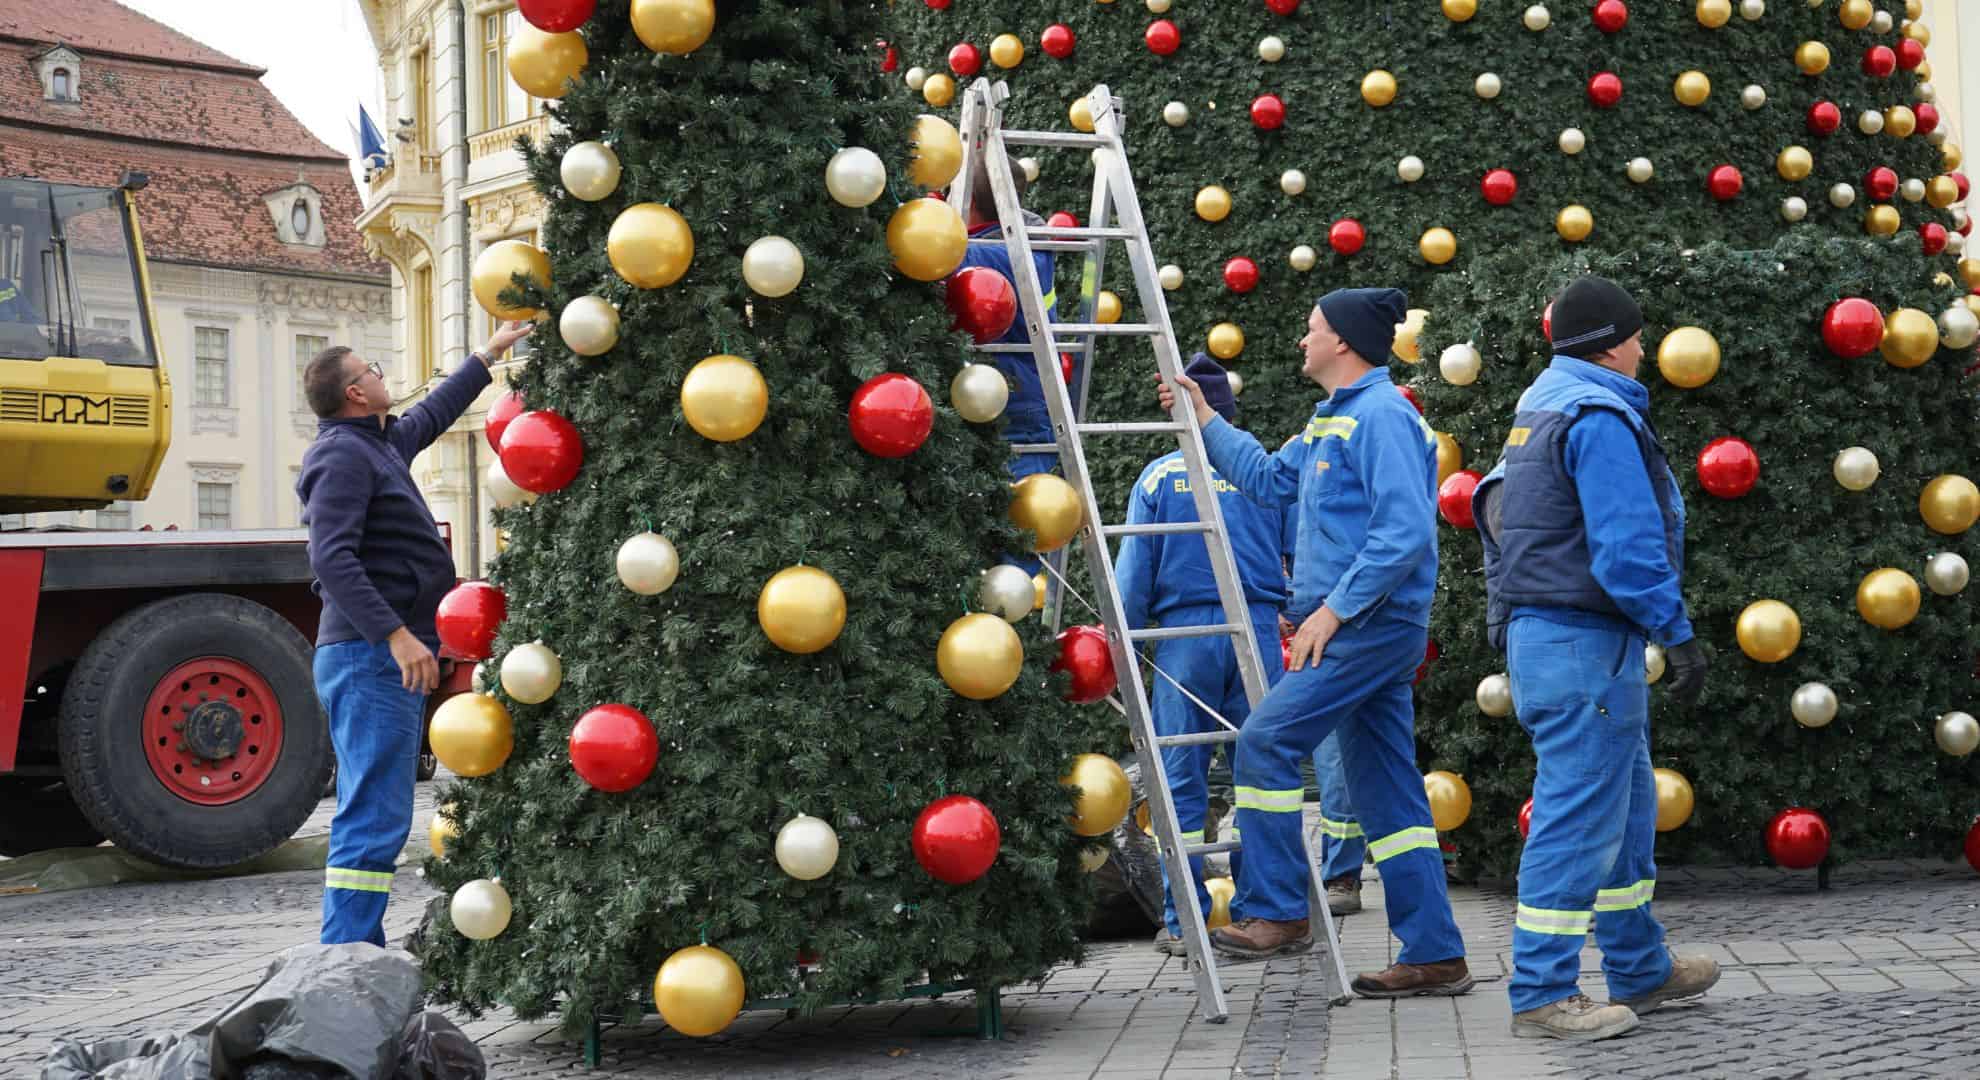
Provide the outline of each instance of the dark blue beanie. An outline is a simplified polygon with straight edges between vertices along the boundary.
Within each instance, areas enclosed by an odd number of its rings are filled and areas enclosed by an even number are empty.
[[[1237,406],[1226,371],[1206,353],[1198,352],[1192,358],[1184,373],[1199,386],[1208,405],[1228,422],[1235,424],[1237,420]]]
[[[1389,362],[1396,329],[1407,317],[1407,296],[1402,291],[1391,288],[1345,288],[1335,290],[1319,298],[1317,304],[1328,324],[1364,361],[1372,365],[1383,365]]]

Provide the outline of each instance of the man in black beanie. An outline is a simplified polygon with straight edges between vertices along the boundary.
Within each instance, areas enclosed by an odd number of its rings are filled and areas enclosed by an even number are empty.
[[[1538,755],[1530,831],[1521,859],[1510,990],[1514,1035],[1584,1040],[1609,1038],[1635,1028],[1639,1013],[1707,992],[1719,976],[1710,957],[1673,955],[1651,910],[1657,799],[1648,746],[1647,641],[1666,649],[1671,695],[1689,706],[1702,690],[1707,663],[1693,635],[1680,589],[1684,505],[1649,415],[1649,392],[1634,378],[1643,355],[1641,310],[1629,293],[1606,279],[1589,275],[1572,282],[1553,303],[1552,330],[1555,358],[1522,396],[1502,458],[1473,494],[1474,514],[1484,546],[1490,640],[1506,653],[1515,709]],[[1602,951],[1611,1004],[1597,1005],[1579,992],[1580,953],[1591,925]]]
[[[1303,434],[1274,455],[1216,413],[1187,374],[1173,381],[1190,396],[1212,464],[1248,497],[1266,506],[1299,508],[1290,619],[1297,625],[1286,674],[1259,703],[1242,728],[1235,767],[1236,799],[1244,852],[1230,926],[1212,935],[1219,953],[1254,960],[1310,949],[1307,856],[1302,843],[1302,763],[1329,734],[1338,732],[1350,796],[1385,884],[1388,925],[1402,944],[1394,966],[1355,978],[1353,991],[1367,997],[1463,994],[1473,985],[1446,892],[1444,866],[1415,754],[1412,678],[1426,650],[1428,616],[1436,579],[1436,439],[1393,383],[1386,368],[1396,327],[1407,316],[1406,296],[1395,289],[1342,289],[1322,296],[1309,316],[1301,372],[1328,392]],[[1173,410],[1176,389],[1164,384],[1158,394],[1165,410]]]

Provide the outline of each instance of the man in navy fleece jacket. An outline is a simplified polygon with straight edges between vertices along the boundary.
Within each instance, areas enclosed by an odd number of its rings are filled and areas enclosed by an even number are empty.
[[[321,610],[314,664],[315,686],[328,716],[339,769],[326,872],[321,943],[367,942],[385,945],[382,923],[396,860],[410,832],[417,753],[425,698],[438,684],[436,608],[455,581],[454,561],[410,472],[410,461],[456,421],[492,379],[487,366],[533,329],[527,322],[501,326],[486,345],[402,418],[389,415],[392,400],[379,368],[342,345],[324,350],[304,370],[304,392],[320,420],[317,437],[305,453],[297,485]]]

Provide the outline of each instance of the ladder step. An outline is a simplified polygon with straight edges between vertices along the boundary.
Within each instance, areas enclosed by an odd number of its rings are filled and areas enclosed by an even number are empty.
[[[1002,343],[996,344],[973,345],[973,350],[977,352],[1002,354],[1009,353],[1030,353],[1034,347],[1028,343]],[[1083,353],[1087,347],[1081,342],[1055,341],[1052,347],[1054,351],[1076,353]],[[1054,329],[1059,329],[1055,324]]]
[[[1083,240],[1032,240],[1029,245],[1034,252],[1042,251],[1049,252],[1089,252],[1093,250],[1097,241]]]
[[[1141,323],[1058,323],[1053,326],[1054,333],[1075,335],[1130,336],[1156,336],[1160,334],[1160,328],[1153,324]]]
[[[1075,425],[1080,434],[1180,434],[1186,430],[1184,425],[1174,422],[1134,422],[1132,423],[1084,423]]]
[[[1232,623],[1211,624],[1213,625],[1168,627],[1131,630],[1128,637],[1134,641],[1166,640],[1171,639],[1230,635],[1249,629]]]
[[[1014,455],[1031,454],[1059,454],[1059,446],[1055,443],[1030,443],[1026,444],[1013,444],[1011,448]]]
[[[1068,148],[1088,148],[1108,146],[1110,141],[1101,135],[1089,133],[1015,130],[1006,129],[1001,132],[1001,138],[1006,145],[1036,146]]]
[[[1190,857],[1241,850],[1242,843],[1238,840],[1209,843],[1187,845],[1185,849],[1186,856]]]
[[[1157,736],[1154,741],[1159,748],[1166,748],[1172,746],[1201,745],[1209,745],[1235,742],[1239,736],[1239,732],[1235,730],[1220,730],[1215,731],[1163,736]]]
[[[1134,240],[1139,238],[1130,230],[1117,227],[1106,227],[1060,226],[1031,226],[1026,229],[1027,237],[1040,240],[1061,239],[1079,239],[1098,240],[1105,239]]]
[[[1110,537],[1121,536],[1152,535],[1175,535],[1205,533],[1210,532],[1210,526],[1200,521],[1107,525],[1102,528],[1103,535]]]

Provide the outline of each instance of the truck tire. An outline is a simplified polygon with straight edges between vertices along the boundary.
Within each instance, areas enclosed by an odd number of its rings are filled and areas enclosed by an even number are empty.
[[[315,808],[332,759],[327,719],[315,695],[310,644],[285,619],[259,604],[228,594],[191,593],[155,601],[119,617],[85,649],[67,685],[60,708],[59,750],[67,785],[89,822],[121,849],[163,865],[187,870],[228,867],[268,852],[291,836]]]
[[[105,839],[90,823],[59,779],[32,777],[28,778],[0,778],[0,856],[16,857],[40,851],[68,847],[94,847]]]

